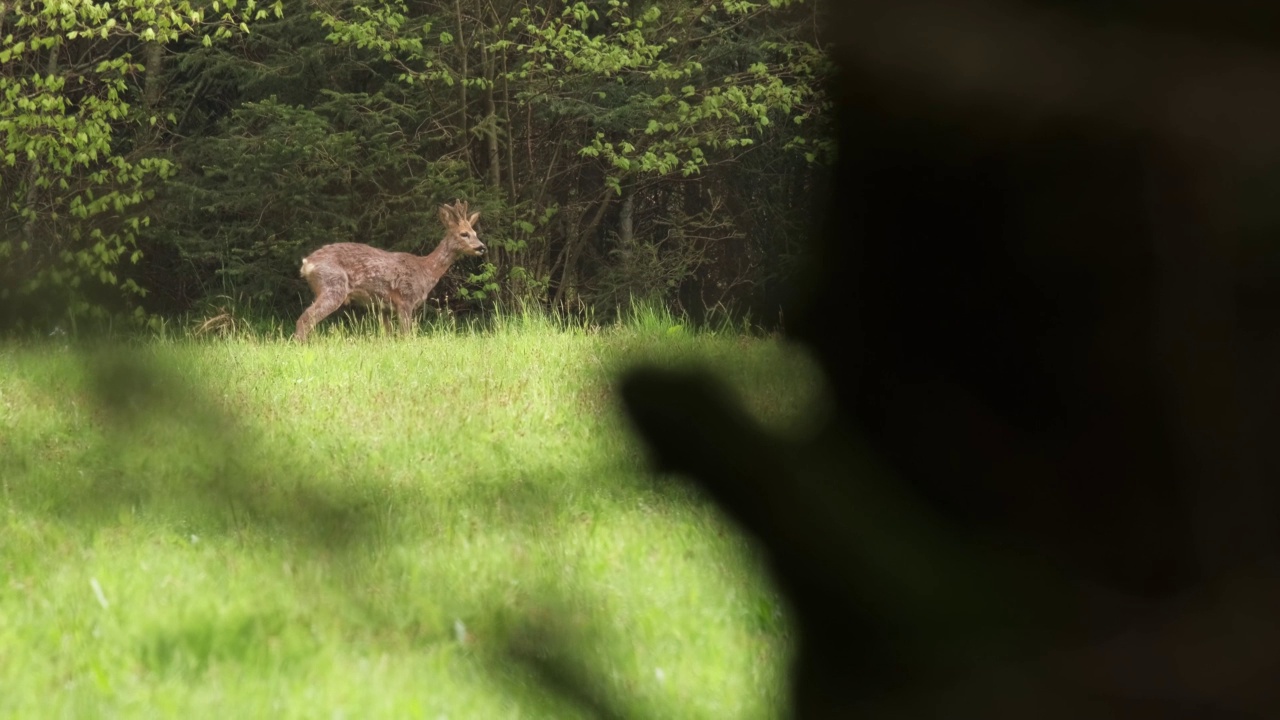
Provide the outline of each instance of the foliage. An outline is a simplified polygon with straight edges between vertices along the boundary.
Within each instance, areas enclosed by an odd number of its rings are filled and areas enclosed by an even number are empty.
[[[104,307],[95,301],[104,289],[139,295],[146,291],[132,279],[118,276],[116,266],[124,259],[138,263],[137,235],[150,221],[139,206],[152,195],[148,180],[170,178],[174,166],[153,147],[154,134],[175,118],[158,112],[138,84],[148,67],[136,57],[172,41],[197,37],[207,44],[248,30],[247,19],[267,16],[252,0],[245,0],[238,13],[236,0],[213,4],[211,12],[183,0],[125,0],[108,4],[81,2],[43,3],[11,2],[0,5],[0,198],[0,257],[6,260],[0,298],[7,305],[35,296],[55,297],[73,317],[103,313]]]
[[[484,263],[464,263],[443,279],[432,300],[451,311],[530,302],[611,315],[631,295],[660,298],[682,312],[765,309],[775,303],[777,282],[786,275],[830,151],[821,85],[828,65],[813,36],[819,8],[799,0],[711,3],[680,0],[537,3],[526,0],[281,0],[267,9],[248,0],[203,6],[164,0],[136,0],[111,7],[71,3],[72,21],[58,9],[0,17],[0,28],[18,33],[0,64],[14,119],[0,121],[10,162],[0,170],[6,204],[0,253],[11,259],[2,288],[10,295],[54,288],[76,290],[76,312],[107,309],[109,298],[91,288],[124,289],[155,312],[172,316],[226,295],[279,319],[297,314],[308,292],[297,276],[297,259],[320,244],[349,239],[391,249],[428,252],[438,236],[435,205],[463,197],[484,212],[479,228],[490,251]]]
[[[733,175],[746,155],[766,153],[775,168],[793,153],[805,163],[826,162],[831,148],[820,123],[825,103],[818,86],[827,60],[797,27],[796,18],[808,18],[799,2],[701,4],[672,2],[633,7],[629,2],[488,4],[463,14],[459,5],[427,4],[415,15],[402,3],[342,6],[317,13],[334,42],[373,52],[394,68],[396,79],[429,94],[457,93],[464,103],[474,95],[485,99],[481,116],[468,120],[466,106],[448,128],[452,138],[476,137],[488,143],[488,150],[471,161],[496,189],[506,180],[508,199],[557,208],[557,237],[511,235],[520,247],[500,244],[502,269],[526,268],[562,301],[584,290],[599,304],[602,297],[581,274],[610,274],[613,259],[631,257],[641,244],[652,254],[672,235],[661,227],[673,217],[705,214],[712,206],[722,210],[726,195],[742,194],[750,184]],[[730,242],[748,231],[750,220],[744,210],[724,235],[708,239],[712,244]],[[645,290],[651,294],[695,276],[678,269]],[[619,222],[613,199],[626,195],[631,207],[625,230],[607,225]],[[668,242],[674,256],[664,261],[672,269],[687,266],[678,258],[699,250]],[[811,177],[815,168],[800,166],[799,173]],[[611,236],[621,247],[608,247]]]
[[[419,147],[401,132],[406,107],[384,96],[334,93],[314,107],[284,105],[273,98],[244,104],[223,121],[224,131],[187,148],[187,162],[203,167],[203,172],[169,189],[170,196],[200,210],[187,222],[177,219],[168,227],[185,262],[204,269],[201,274],[220,283],[214,289],[240,294],[268,304],[277,293],[286,292],[290,306],[298,302],[291,289],[305,287],[297,277],[299,259],[320,244],[394,237],[386,248],[426,253],[440,237],[436,209],[452,189],[467,185],[462,168],[436,162],[429,173]]]

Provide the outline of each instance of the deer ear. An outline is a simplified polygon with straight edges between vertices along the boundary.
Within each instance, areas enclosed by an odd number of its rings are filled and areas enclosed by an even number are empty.
[[[446,205],[440,205],[439,210],[439,215],[441,222],[447,226],[455,224],[457,219],[453,207]]]
[[[469,217],[467,221],[469,225],[474,225],[481,213],[479,211],[472,213]]]

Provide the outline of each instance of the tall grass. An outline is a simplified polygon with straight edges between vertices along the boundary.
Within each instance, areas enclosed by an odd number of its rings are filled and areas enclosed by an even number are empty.
[[[409,338],[385,337],[376,325],[325,327],[304,347],[249,327],[193,340],[189,329],[129,345],[26,341],[0,347],[0,717],[347,717],[502,718],[591,716],[584,708],[547,689],[534,668],[549,662],[598,695],[642,717],[775,717],[781,709],[789,627],[746,542],[704,500],[678,482],[651,477],[613,402],[615,373],[634,362],[707,363],[719,368],[761,420],[782,428],[797,421],[818,390],[808,362],[774,340],[726,332],[693,332],[676,319],[653,311],[604,328],[527,313],[504,313],[486,323],[427,329]]]

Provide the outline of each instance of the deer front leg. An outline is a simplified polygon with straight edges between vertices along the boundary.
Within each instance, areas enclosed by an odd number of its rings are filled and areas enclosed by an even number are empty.
[[[390,336],[394,332],[393,320],[391,316],[392,312],[398,312],[394,308],[380,307],[375,310],[377,315],[384,335]]]
[[[394,306],[400,321],[401,330],[404,335],[409,335],[412,333],[413,309],[408,303],[399,302]]]
[[[303,313],[299,318],[296,325],[295,338],[301,342],[305,342],[309,334],[316,324],[335,311],[342,305],[345,298],[344,294],[338,291],[332,290],[323,292],[317,296],[315,300]]]

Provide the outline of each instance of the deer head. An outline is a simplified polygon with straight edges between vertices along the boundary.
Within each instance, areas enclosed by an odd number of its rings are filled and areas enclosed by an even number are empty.
[[[441,205],[439,209],[440,218],[446,229],[445,236],[442,245],[454,256],[480,256],[486,252],[486,247],[479,239],[473,227],[481,213],[477,212],[468,214],[468,204],[464,201],[456,201],[451,205]]]

